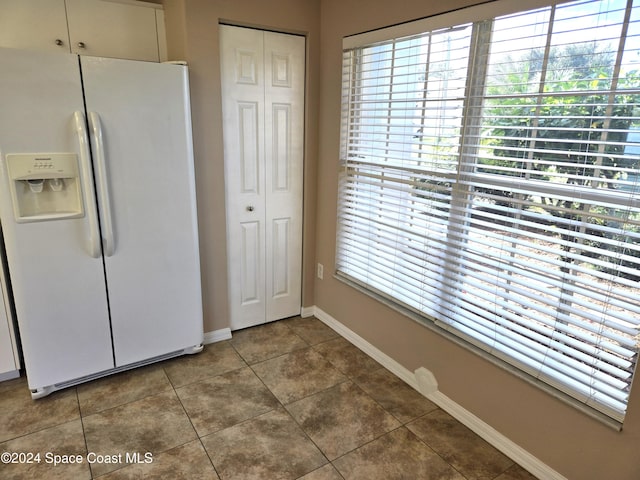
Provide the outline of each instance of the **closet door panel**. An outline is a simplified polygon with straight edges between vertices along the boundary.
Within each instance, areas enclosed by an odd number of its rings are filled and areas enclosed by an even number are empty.
[[[228,254],[231,330],[238,329],[300,314],[301,305],[302,231],[302,178],[303,170],[305,41],[303,37],[221,25],[220,37],[223,105]],[[251,248],[247,247],[247,230],[249,224],[252,232]]]

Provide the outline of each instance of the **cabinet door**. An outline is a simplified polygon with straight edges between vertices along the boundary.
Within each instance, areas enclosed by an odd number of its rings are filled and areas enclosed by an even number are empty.
[[[72,53],[96,56],[142,60],[159,62],[159,53],[155,9],[142,6],[95,0],[66,0],[69,32]]]
[[[64,0],[0,0],[0,46],[4,47],[50,51],[70,52],[68,36]]]

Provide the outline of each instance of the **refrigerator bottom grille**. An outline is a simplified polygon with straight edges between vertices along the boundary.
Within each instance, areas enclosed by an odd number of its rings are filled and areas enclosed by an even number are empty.
[[[126,365],[88,375],[52,385],[31,390],[31,395],[33,399],[42,398],[56,391],[90,381],[114,374],[133,369],[186,354],[191,354],[198,353],[203,350],[203,345],[198,345],[188,348],[179,350]]]

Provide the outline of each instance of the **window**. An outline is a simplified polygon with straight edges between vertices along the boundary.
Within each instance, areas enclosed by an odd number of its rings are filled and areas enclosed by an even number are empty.
[[[500,1],[409,24],[345,39],[342,101],[341,172],[339,193],[337,267],[338,275],[401,306],[433,325],[446,330],[616,422],[622,422],[637,360],[640,322],[640,12],[640,0],[580,0],[518,13],[518,2]]]

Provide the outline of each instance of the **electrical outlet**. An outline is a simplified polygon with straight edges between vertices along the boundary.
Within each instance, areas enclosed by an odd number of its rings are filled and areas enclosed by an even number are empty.
[[[323,279],[323,265],[320,263],[318,263],[317,266],[317,275],[318,279]]]

